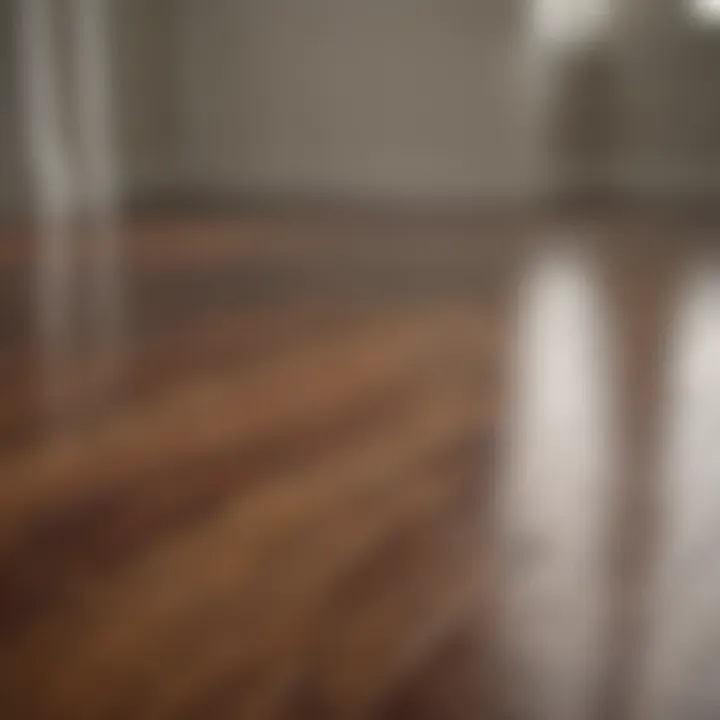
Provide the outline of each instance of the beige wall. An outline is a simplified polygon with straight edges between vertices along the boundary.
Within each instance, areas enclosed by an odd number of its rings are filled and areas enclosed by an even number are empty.
[[[362,2],[329,0],[184,0],[178,27],[182,83],[180,107],[185,166],[192,181],[210,186],[391,194],[444,194],[505,193],[525,190],[532,181],[532,168],[523,147],[521,74],[524,49],[522,17],[515,0],[427,0],[411,3],[395,0]]]
[[[120,172],[126,191],[140,195],[171,190],[179,180],[177,133],[179,119],[176,82],[177,56],[174,31],[180,0],[112,0],[112,21],[114,30],[111,51],[115,89],[115,120],[118,143]]]
[[[174,0],[111,0],[109,17],[112,30],[108,49],[112,64],[112,96],[114,108],[113,118],[120,178],[124,190],[133,195],[164,193],[178,181],[175,122],[178,118],[176,92],[173,83],[175,58],[172,34]],[[0,212],[26,207],[30,204],[30,185],[28,179],[27,137],[24,132],[23,77],[21,62],[21,0],[0,0]],[[75,119],[70,111],[73,105],[72,58],[71,5],[65,0],[53,0],[56,44],[57,78],[61,84],[63,99],[62,117],[64,138],[69,147],[77,144]]]
[[[16,7],[11,2],[0,2],[0,213],[9,212],[27,202],[27,176],[24,165],[23,150],[22,119],[18,100],[20,88],[20,83],[16,59],[17,17]]]
[[[324,193],[420,197],[526,196],[559,188],[614,185],[627,190],[720,191],[720,89],[715,68],[720,67],[720,29],[699,28],[687,19],[684,0],[613,0],[616,10],[609,42],[548,52],[532,36],[521,0],[112,0],[115,117],[124,190],[137,197],[165,194],[177,189]],[[0,207],[16,204],[24,189],[18,94],[16,1],[0,2]]]
[[[618,34],[618,55],[620,95],[618,127],[621,131],[618,139],[615,160],[617,182],[623,187],[686,191],[690,193],[720,192],[720,25],[702,27],[685,11],[690,3],[685,0],[635,0],[619,7],[622,19]]]
[[[297,189],[407,195],[523,195],[569,188],[614,188],[632,192],[678,191],[693,194],[720,193],[720,27],[699,27],[688,12],[689,0],[607,0],[613,12],[605,38],[593,44],[551,48],[532,37],[524,0],[369,0],[179,0],[182,10],[176,17],[177,51],[180,57],[178,115],[185,176],[191,183],[223,188]]]

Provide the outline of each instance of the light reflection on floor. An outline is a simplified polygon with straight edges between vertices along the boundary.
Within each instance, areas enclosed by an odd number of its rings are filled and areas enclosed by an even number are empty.
[[[38,260],[35,302],[37,313],[38,393],[41,435],[48,438],[69,431],[77,414],[95,413],[101,407],[104,413],[111,408],[110,404],[127,359],[126,324],[126,310],[122,290],[122,269],[116,259],[120,230],[110,215],[99,215],[90,226],[81,230],[68,219],[60,219],[42,224],[37,233]]]
[[[717,544],[720,539],[720,335],[720,269],[709,264],[695,270],[687,280],[672,330],[669,376],[665,378],[667,399],[663,427],[664,439],[659,476],[661,487],[661,529],[655,584],[649,589],[651,628],[649,646],[646,650],[646,680],[639,713],[641,717],[656,720],[682,717],[687,720],[715,717],[720,706],[720,567],[717,561]]]
[[[607,607],[605,541],[613,457],[607,317],[592,259],[577,251],[556,250],[540,257],[526,272],[521,290],[515,385],[517,389],[511,434],[509,483],[504,512],[509,553],[508,574],[510,643],[514,682],[523,688],[519,716],[546,720],[589,718],[601,681]]]
[[[19,5],[19,51],[23,76],[26,147],[35,214],[35,270],[33,298],[36,315],[40,411],[45,432],[54,433],[61,418],[72,413],[76,380],[89,372],[97,375],[92,392],[107,393],[122,364],[125,316],[117,218],[117,195],[116,158],[108,77],[110,72],[106,42],[107,7],[93,0],[75,0],[60,7],[72,31],[72,61],[66,65],[58,60],[60,49],[54,28],[53,0],[23,0]]]

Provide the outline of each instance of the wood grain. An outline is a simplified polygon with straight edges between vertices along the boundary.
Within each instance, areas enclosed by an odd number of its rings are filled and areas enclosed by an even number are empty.
[[[628,717],[641,672],[639,588],[627,581],[630,563],[649,582],[652,553],[642,543],[653,534],[652,445],[633,441],[651,434],[661,411],[663,372],[646,374],[673,303],[665,293],[697,250],[672,241],[682,224],[632,216],[573,218],[409,218],[250,212],[242,214],[147,216],[122,225],[122,277],[128,324],[112,358],[97,344],[84,309],[93,299],[79,286],[65,362],[54,366],[31,321],[32,232],[6,229],[0,249],[2,344],[0,359],[0,713],[7,720],[238,718],[508,718],[524,678],[508,657],[508,631],[516,632],[507,600],[512,573],[530,572],[527,555],[502,547],[497,501],[507,481],[504,454],[514,387],[512,356],[517,330],[517,297],[545,246],[560,237],[587,252],[622,359],[609,393],[630,413],[627,426],[618,426],[629,449],[619,483],[615,557],[600,580],[617,621],[610,624],[600,667],[625,668],[597,679],[617,717]]]

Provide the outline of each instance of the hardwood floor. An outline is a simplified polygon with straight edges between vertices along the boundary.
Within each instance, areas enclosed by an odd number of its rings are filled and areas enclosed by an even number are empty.
[[[663,484],[684,473],[684,447],[665,470],[662,441],[675,419],[691,435],[697,413],[691,400],[717,383],[711,367],[695,372],[696,338],[715,337],[713,230],[685,219],[603,213],[573,218],[397,219],[247,212],[238,216],[147,217],[126,222],[120,232],[123,324],[107,339],[83,265],[82,237],[67,248],[79,258],[65,335],[42,338],[33,333],[31,235],[7,229],[0,247],[2,347],[0,357],[0,714],[9,720],[223,718],[457,718],[665,717],[704,718],[714,706],[713,683],[688,691],[681,678],[696,666],[692,651],[677,657],[672,693],[657,677],[667,678],[669,660],[656,672],[645,660],[647,646],[675,647],[655,626],[647,598],[666,598],[663,558],[675,558],[673,504],[664,505]],[[703,481],[715,472],[711,423],[720,413],[712,393],[702,411],[704,439],[689,454],[707,461],[693,472],[706,505],[720,505]],[[699,553],[712,543],[712,512],[695,521],[688,514],[678,533],[681,552],[695,552],[691,531],[702,536]],[[693,272],[705,268],[701,326],[684,341],[683,316],[693,328]],[[663,607],[685,607],[686,577]],[[672,370],[689,364],[691,394],[683,374],[675,391]],[[703,628],[715,627],[709,610]]]

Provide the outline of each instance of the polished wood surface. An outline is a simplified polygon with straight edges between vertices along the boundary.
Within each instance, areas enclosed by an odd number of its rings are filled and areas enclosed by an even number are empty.
[[[48,339],[33,331],[33,234],[7,228],[0,251],[2,338],[0,388],[0,716],[9,720],[129,718],[497,718],[571,716],[647,717],[657,690],[644,658],[656,637],[647,604],[665,548],[659,448],[666,416],[666,359],[676,341],[668,333],[694,268],[713,268],[713,226],[649,215],[596,213],[568,218],[383,217],[251,212],[240,214],[153,216],[125,222],[119,230],[122,322],[107,341],[83,263],[83,232],[71,239],[77,270],[67,335]],[[595,342],[560,354],[592,369],[576,381],[601,399],[612,396],[615,414],[604,422],[616,441],[603,449],[601,495],[608,500],[604,561],[583,559],[606,604],[601,644],[593,650],[517,643],[537,626],[551,627],[546,603],[565,607],[566,632],[586,632],[585,616],[572,626],[578,593],[553,590],[577,581],[573,559],[552,564],[553,541],[573,545],[588,524],[538,523],[547,538],[504,532],[506,491],[513,481],[507,458],[525,452],[512,442],[518,403],[518,342],[525,320],[550,342],[557,313],[550,302],[545,316],[523,313],[524,291],[541,265],[574,274],[577,261],[598,292],[609,351]],[[531,511],[551,495],[569,437],[559,444],[541,402],[539,426],[560,457],[545,470],[541,451],[527,477],[550,478],[522,486]],[[576,685],[596,674],[587,698],[556,704],[536,699],[566,692],[569,671],[545,672],[558,657],[558,668],[579,667]],[[538,572],[552,590],[519,616],[512,598],[526,577]],[[685,718],[706,717],[708,691],[679,689]],[[528,308],[556,292],[553,272],[537,281]],[[582,336],[593,322],[560,314],[570,329],[559,338]],[[552,398],[570,381],[566,375],[542,375]],[[593,368],[607,354],[615,371],[602,379]],[[561,280],[567,308],[581,297]],[[592,514],[579,498],[563,512]],[[583,436],[592,446],[599,431],[593,419]],[[707,454],[713,472],[712,442],[693,451]],[[598,655],[591,664],[577,661],[577,652]],[[568,405],[581,415],[592,403]]]

